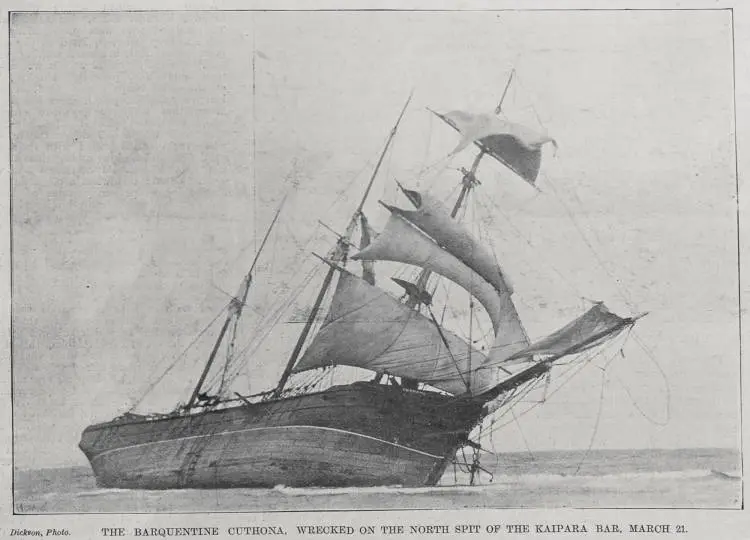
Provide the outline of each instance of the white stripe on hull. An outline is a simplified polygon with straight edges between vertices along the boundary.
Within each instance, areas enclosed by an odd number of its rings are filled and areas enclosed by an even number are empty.
[[[431,473],[442,461],[441,457],[368,436],[338,429],[309,426],[283,426],[247,429],[144,443],[106,451],[92,457],[91,462],[98,481],[103,486],[148,489],[287,486],[424,485]]]

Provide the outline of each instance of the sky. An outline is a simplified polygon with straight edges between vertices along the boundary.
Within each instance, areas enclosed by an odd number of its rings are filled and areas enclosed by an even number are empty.
[[[520,421],[495,432],[498,451],[585,448],[739,447],[739,362],[731,37],[730,12],[513,12],[207,12],[15,14],[11,22],[14,442],[17,467],[30,468],[86,463],[76,444],[85,425],[121,414],[138,398],[218,312],[237,287],[280,200],[288,194],[282,216],[257,269],[246,326],[237,338],[245,348],[255,324],[273,311],[309,273],[313,279],[272,334],[252,353],[241,379],[244,391],[261,391],[274,385],[299,330],[298,315],[311,300],[324,269],[309,252],[324,254],[335,238],[317,220],[342,231],[357,203],[392,126],[410,91],[414,96],[364,209],[377,229],[388,217],[376,200],[398,201],[394,179],[448,198],[460,180],[455,168],[471,163],[472,149],[446,161],[457,137],[424,109],[488,112],[495,108],[512,68],[517,70],[503,107],[508,118],[548,131],[560,145],[556,154],[546,151],[537,191],[487,159],[468,216],[479,224],[513,283],[519,312],[531,337],[543,337],[581,313],[594,298],[624,316],[649,311],[604,373],[592,365]],[[168,410],[190,390],[212,345],[214,325],[143,402],[145,410]]]

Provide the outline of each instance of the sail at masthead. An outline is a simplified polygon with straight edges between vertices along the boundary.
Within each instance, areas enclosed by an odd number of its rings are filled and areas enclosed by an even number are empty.
[[[500,161],[524,180],[533,185],[540,171],[543,144],[550,142],[556,149],[557,145],[555,140],[545,133],[540,133],[525,126],[504,120],[494,115],[486,114],[474,114],[462,111],[452,111],[444,115],[438,115],[458,131],[462,136],[461,140],[451,154],[457,153],[473,142],[483,151]]]

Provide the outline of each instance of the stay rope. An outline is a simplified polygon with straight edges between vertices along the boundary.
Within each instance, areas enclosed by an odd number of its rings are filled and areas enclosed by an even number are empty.
[[[616,358],[619,351],[617,351],[610,357],[601,369],[601,385],[597,413],[591,436],[587,448],[578,464],[574,474],[577,475],[586,459],[587,459],[595,440],[599,428],[601,416],[602,414],[605,390],[607,379],[607,369],[611,362]]]
[[[575,216],[565,201],[559,194],[557,189],[549,176],[543,173],[546,182],[552,189],[554,195],[564,210],[577,231],[581,239],[593,255],[599,266],[606,274],[615,286],[617,293],[631,311],[635,311],[634,305],[629,296],[625,294],[624,290],[621,285],[619,280],[613,275],[607,267],[599,254],[587,237]]]
[[[231,301],[225,304],[217,313],[214,317],[193,339],[183,350],[167,367],[158,378],[154,380],[128,410],[130,413],[143,402],[143,401],[153,390],[167,375],[197,342],[219,318],[231,304]]]

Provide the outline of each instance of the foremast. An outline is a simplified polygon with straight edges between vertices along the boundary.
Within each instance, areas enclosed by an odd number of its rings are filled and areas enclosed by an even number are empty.
[[[357,221],[362,214],[362,210],[368,198],[377,175],[412,97],[413,92],[409,96],[400,113],[395,124],[391,130],[360,202],[352,215],[343,235],[338,239],[328,256],[329,268],[323,281],[304,327],[298,339],[277,385],[271,396],[275,398],[281,394],[288,380],[297,361],[324,299],[330,287],[339,263],[345,263],[351,243],[351,238],[356,227]]]

